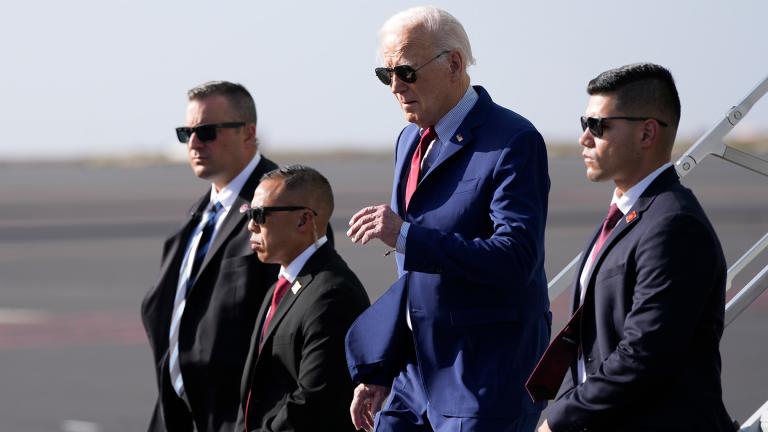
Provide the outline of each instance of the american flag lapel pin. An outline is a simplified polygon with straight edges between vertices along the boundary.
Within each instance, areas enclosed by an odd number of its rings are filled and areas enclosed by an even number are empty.
[[[296,281],[295,281],[291,288],[292,293],[295,294],[302,288],[302,286],[298,280]]]
[[[248,204],[242,204],[239,209],[240,214],[241,213],[245,213],[250,207],[250,205]]]
[[[463,137],[462,134],[456,134],[455,139],[456,137],[456,139],[459,143],[463,141]]]
[[[626,222],[629,223],[636,219],[637,215],[637,212],[633,210],[626,216]]]

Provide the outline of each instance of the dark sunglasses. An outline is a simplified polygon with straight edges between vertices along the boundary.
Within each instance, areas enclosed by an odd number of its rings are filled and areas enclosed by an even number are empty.
[[[581,116],[580,118],[582,130],[583,133],[588,128],[591,134],[596,138],[602,138],[604,126],[604,120],[618,120],[639,121],[654,120],[662,126],[667,128],[668,124],[654,117],[632,117],[624,116],[602,117],[591,117]]]
[[[285,206],[251,207],[243,206],[240,210],[241,213],[245,213],[249,220],[252,220],[255,224],[262,225],[266,222],[266,218],[268,214],[275,212],[287,211],[308,210],[312,212],[317,217],[317,212],[310,208],[305,206]]]
[[[382,67],[375,68],[375,73],[379,80],[385,85],[390,86],[392,82],[392,74],[396,75],[401,80],[410,84],[415,82],[417,78],[416,72],[440,57],[451,52],[449,50],[445,50],[415,69],[409,65],[398,65],[392,68]]]
[[[210,142],[216,140],[217,136],[217,128],[237,128],[245,126],[245,122],[227,122],[225,123],[207,124],[199,125],[195,127],[180,127],[176,128],[176,133],[178,140],[182,143],[188,143],[193,133],[197,134],[198,139],[203,142]]]

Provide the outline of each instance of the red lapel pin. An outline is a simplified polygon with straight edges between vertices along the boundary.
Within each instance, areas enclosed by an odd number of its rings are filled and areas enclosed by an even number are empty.
[[[626,222],[629,223],[636,219],[637,215],[637,212],[633,210],[626,216]]]

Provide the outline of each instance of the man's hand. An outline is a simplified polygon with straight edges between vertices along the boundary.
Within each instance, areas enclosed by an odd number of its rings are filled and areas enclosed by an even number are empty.
[[[394,248],[402,225],[403,221],[397,214],[392,211],[389,205],[383,204],[375,206],[365,207],[352,216],[349,222],[350,227],[346,234],[355,243],[361,242],[366,245],[372,239],[377,238],[387,245]]]
[[[544,422],[538,429],[537,432],[552,432],[548,425],[546,418]]]
[[[355,388],[353,399],[350,408],[350,412],[353,424],[358,429],[363,429],[368,432],[373,431],[375,415],[381,408],[390,391],[389,387],[370,384],[360,384]]]

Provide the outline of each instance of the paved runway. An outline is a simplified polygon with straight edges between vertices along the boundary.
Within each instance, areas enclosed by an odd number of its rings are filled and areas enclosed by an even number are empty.
[[[156,396],[151,355],[140,324],[139,303],[158,273],[162,240],[177,227],[192,201],[208,187],[194,178],[187,166],[111,167],[45,164],[0,166],[0,416],[0,432],[63,431],[67,432],[144,431]],[[347,220],[357,209],[370,204],[388,202],[393,164],[388,156],[345,156],[336,158],[277,158],[277,162],[304,162],[327,174],[335,190],[337,206],[333,220],[338,248],[374,298],[378,297],[395,277],[393,256],[382,256],[387,248],[379,243],[362,247],[351,244],[344,235]],[[715,160],[706,162],[683,181],[696,192],[713,221],[724,245],[729,264],[768,231],[768,179]],[[547,233],[547,273],[551,278],[576,254],[603,215],[610,199],[611,185],[589,183],[584,177],[582,162],[576,157],[550,160],[552,185]],[[764,295],[726,331],[721,348],[724,359],[723,376],[726,404],[732,415],[742,421],[768,399],[768,348],[764,342],[768,321],[768,295]],[[553,304],[556,332],[565,321],[567,299],[562,297]],[[761,265],[768,263],[768,252],[758,260]],[[736,281],[737,288],[746,281],[742,278]]]

